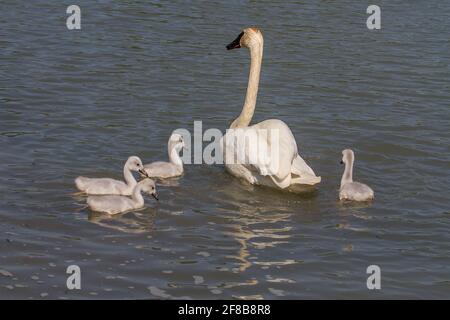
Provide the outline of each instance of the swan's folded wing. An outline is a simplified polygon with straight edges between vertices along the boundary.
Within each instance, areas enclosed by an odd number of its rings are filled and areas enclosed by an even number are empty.
[[[127,186],[124,182],[117,180],[116,180],[109,178],[100,178],[98,179],[92,179],[92,181],[89,185],[86,191],[89,194],[96,194],[100,195],[111,194],[120,194],[122,190],[126,188]]]
[[[251,167],[261,175],[266,176],[274,176],[278,181],[285,180],[291,173],[291,169],[292,161],[297,152],[295,141],[290,136],[286,136],[286,130],[280,130],[277,128],[262,128],[257,125],[247,128],[241,128],[228,131],[225,137],[225,146],[226,154],[225,163],[230,164],[231,162]]]
[[[252,167],[253,170],[264,176],[269,175],[276,175],[279,171],[278,150],[273,151],[266,138],[257,130],[247,128],[229,131],[226,136],[224,149],[226,150],[225,163],[230,164],[236,164],[243,165],[249,168]]]
[[[168,162],[159,161],[144,165],[144,169],[149,176],[149,177],[160,178],[167,178],[176,176],[180,175],[180,171],[176,166]]]
[[[75,184],[77,188],[81,191],[85,191],[88,187],[91,181],[91,179],[86,177],[80,176],[75,179]]]
[[[103,196],[92,196],[88,197],[87,202],[89,206],[93,211],[104,212],[110,214],[115,214],[129,210],[133,209],[133,201],[127,197],[111,195],[107,195]]]

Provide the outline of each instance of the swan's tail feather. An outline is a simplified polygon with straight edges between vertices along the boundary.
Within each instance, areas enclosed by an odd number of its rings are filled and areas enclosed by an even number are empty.
[[[292,163],[292,173],[300,176],[304,174],[308,174],[312,176],[316,176],[314,172],[298,154],[294,159]]]
[[[285,189],[290,186],[290,185],[292,181],[291,174],[288,175],[288,176],[283,179],[277,179],[277,177],[275,176],[270,176],[272,180],[279,188],[284,189]]]
[[[319,176],[314,176],[306,175],[305,173],[305,175],[298,177],[292,178],[292,184],[297,184],[314,185],[320,183],[321,179],[321,177]]]
[[[75,184],[78,190],[83,191],[85,191],[88,187],[89,183],[91,179],[89,178],[80,176],[75,179]]]
[[[292,183],[298,184],[302,184],[313,185],[320,183],[321,179],[321,177],[316,175],[314,172],[298,154],[294,159],[292,163],[291,171],[291,173],[299,177],[293,177],[292,179]]]

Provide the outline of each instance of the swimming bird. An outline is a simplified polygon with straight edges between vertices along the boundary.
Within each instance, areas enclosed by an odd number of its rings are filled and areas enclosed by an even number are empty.
[[[144,170],[148,177],[161,179],[175,177],[182,175],[184,171],[182,159],[181,159],[179,154],[183,147],[185,146],[183,138],[180,134],[174,133],[170,137],[168,143],[168,153],[170,162],[159,161],[144,165]]]
[[[137,182],[131,171],[137,171],[143,175],[146,176],[141,159],[136,156],[130,156],[126,162],[123,170],[125,182],[109,178],[89,178],[80,176],[75,179],[76,187],[81,191],[89,195],[131,195],[135,186],[136,186]]]
[[[126,196],[114,195],[92,196],[87,197],[87,203],[90,209],[94,211],[106,213],[112,215],[132,210],[138,209],[144,207],[144,199],[141,192],[149,193],[148,194],[153,196],[157,201],[158,199],[155,183],[153,180],[147,178],[140,181],[134,188],[130,198]]]
[[[310,186],[318,184],[321,180],[299,155],[296,140],[286,123],[277,119],[269,119],[256,124],[250,125],[255,109],[259,83],[263,52],[263,37],[261,31],[256,28],[245,28],[236,39],[227,46],[228,50],[244,47],[249,48],[251,60],[249,78],[245,100],[240,116],[234,120],[226,134],[222,139],[221,144],[226,170],[234,176],[256,185],[264,185],[278,189],[293,190],[295,186]]]
[[[368,201],[374,199],[374,191],[368,186],[364,184],[357,182],[353,182],[353,175],[354,153],[351,149],[346,149],[342,151],[342,157],[341,164],[345,164],[345,169],[341,181],[339,196],[339,200],[362,201]]]

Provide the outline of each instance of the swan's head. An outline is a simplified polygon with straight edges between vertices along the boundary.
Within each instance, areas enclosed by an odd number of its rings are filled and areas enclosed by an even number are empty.
[[[348,164],[353,162],[354,158],[354,152],[350,149],[346,149],[342,151],[342,157],[341,164]]]
[[[240,33],[236,39],[226,46],[227,50],[230,50],[243,47],[249,48],[249,49],[255,46],[262,46],[263,42],[263,38],[262,33],[259,29],[254,27],[250,27],[245,29]]]
[[[182,135],[177,133],[174,133],[170,136],[169,141],[169,148],[171,149],[175,148],[178,151],[185,147],[185,143]]]
[[[148,177],[147,173],[145,172],[143,164],[140,158],[136,156],[132,156],[130,157],[129,157],[125,165],[128,170],[135,171],[139,172],[140,174],[146,176],[144,177]]]
[[[148,178],[140,181],[139,183],[141,186],[141,190],[146,193],[152,196],[157,200],[159,200],[158,195],[156,191],[156,185],[154,181],[152,179]]]

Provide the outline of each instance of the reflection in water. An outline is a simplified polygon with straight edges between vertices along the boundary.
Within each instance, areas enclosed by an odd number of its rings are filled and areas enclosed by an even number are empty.
[[[180,186],[180,182],[179,180],[183,177],[175,177],[177,178],[164,179],[166,180],[158,179],[154,179],[156,183],[157,188],[159,187],[157,186],[172,187],[176,187]]]
[[[142,210],[125,213],[112,216],[107,214],[95,212],[89,212],[88,218],[90,222],[92,222],[100,226],[114,230],[126,233],[138,234],[150,231],[154,228],[153,218],[155,215],[156,209],[150,208],[143,208]]]
[[[360,226],[360,220],[368,220],[373,219],[368,213],[366,209],[370,207],[372,203],[370,202],[356,202],[342,201],[336,200],[336,213],[337,223],[332,226],[332,228],[351,231],[356,232],[367,232],[371,230],[369,228]],[[342,247],[342,251],[351,252],[354,248],[352,243],[346,244]]]
[[[371,201],[364,202],[348,201],[337,201],[338,205],[337,206],[339,210],[340,213],[346,214],[358,212],[365,212],[365,211],[361,209],[366,209],[372,206],[373,202]]]
[[[372,202],[349,202],[337,201],[337,216],[342,218],[342,225],[346,227],[341,228],[357,231],[367,230],[368,229],[355,228],[351,227],[346,223],[349,219],[353,217],[364,220],[369,220],[373,218],[368,214],[367,208],[371,207]]]
[[[255,295],[241,296],[232,296],[235,298],[243,300],[263,300],[263,296],[259,294]]]
[[[280,223],[290,223],[291,213],[283,213],[282,208],[277,208],[268,214],[267,205],[263,206],[246,204],[241,201],[242,194],[238,192],[232,192],[230,187],[227,192],[227,196],[231,197],[235,196],[235,201],[241,204],[236,215],[230,217],[231,222],[227,227],[232,230],[223,233],[234,238],[238,243],[240,247],[237,253],[230,257],[239,261],[237,268],[233,269],[234,272],[244,272],[253,265],[251,263],[269,265],[286,264],[286,261],[274,261],[266,262],[258,261],[252,262],[251,257],[251,248],[262,249],[269,247],[273,248],[288,243],[291,236],[290,232],[292,228],[289,226],[279,227]]]

